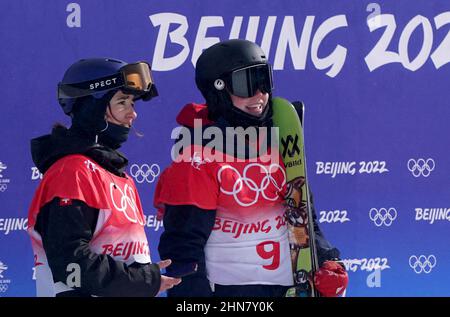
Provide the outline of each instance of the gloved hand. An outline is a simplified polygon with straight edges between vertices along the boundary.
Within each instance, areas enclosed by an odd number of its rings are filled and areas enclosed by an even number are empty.
[[[327,297],[337,297],[343,294],[348,284],[348,275],[344,267],[339,262],[333,261],[325,261],[319,269],[314,275],[314,284],[316,288],[322,296]]]

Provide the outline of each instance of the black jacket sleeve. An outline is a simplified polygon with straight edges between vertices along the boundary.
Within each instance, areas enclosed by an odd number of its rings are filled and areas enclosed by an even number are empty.
[[[80,283],[75,292],[81,296],[95,295],[100,296],[143,296],[147,297],[157,295],[161,284],[159,266],[155,264],[144,264],[134,263],[128,266],[124,262],[116,261],[110,256],[93,253],[89,247],[89,243],[93,236],[99,213],[98,209],[91,208],[81,201],[73,200],[71,205],[65,206],[60,206],[60,198],[55,198],[41,209],[37,219],[36,229],[42,237],[43,245],[53,276],[54,282],[66,282],[73,271],[68,270],[68,265],[72,263],[78,264],[80,268]]]
[[[204,248],[212,230],[216,214],[215,210],[206,210],[190,205],[182,205],[178,206],[166,205],[163,222],[164,224],[164,231],[161,236],[158,248],[161,259],[171,259],[173,264],[166,269],[169,274],[175,265],[188,265],[191,263],[198,263],[198,269],[196,273],[182,278],[182,282],[167,292],[169,297],[204,297],[213,296],[206,273]]]
[[[312,192],[310,196],[311,207],[313,215],[313,220],[316,246],[317,250],[319,265],[320,267],[326,260],[338,259],[340,256],[340,252],[337,248],[333,247],[329,241],[325,237],[318,224],[317,217],[314,206]]]

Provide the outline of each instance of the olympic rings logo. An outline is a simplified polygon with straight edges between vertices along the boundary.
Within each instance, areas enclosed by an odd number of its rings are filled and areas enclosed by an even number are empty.
[[[7,185],[5,184],[0,184],[0,192],[2,192],[6,191],[7,187]]]
[[[408,169],[416,179],[418,176],[428,177],[435,168],[435,162],[432,158],[428,158],[427,160],[420,158],[416,161],[415,159],[409,159],[407,165]]]
[[[2,284],[4,283],[0,284],[0,293],[2,293],[6,292],[9,286],[8,284]]]
[[[424,255],[420,255],[419,257],[412,255],[409,259],[409,266],[413,269],[416,274],[421,274],[422,272],[426,274],[429,274],[436,265],[437,263],[436,257],[433,255],[429,255],[428,257]]]
[[[140,225],[144,225],[144,220],[136,204],[136,196],[132,188],[127,183],[125,186],[123,191],[118,186],[113,183],[110,183],[110,193],[112,202],[114,206],[118,211],[122,212],[129,221],[133,223],[139,223]],[[114,190],[118,190],[121,195],[120,202],[120,207],[116,202],[114,196]],[[131,211],[127,208],[130,207]]]
[[[392,225],[393,221],[397,218],[397,212],[395,208],[388,208],[390,209],[382,208],[378,209],[374,208],[371,208],[369,212],[369,216],[370,218],[374,223],[377,227],[384,225],[388,227]]]
[[[140,166],[136,164],[133,164],[130,168],[130,174],[138,183],[142,183],[145,181],[149,183],[153,183],[160,173],[160,167],[156,164],[152,164],[150,167],[148,164],[144,164]]]
[[[229,165],[222,166],[218,172],[218,177],[221,192],[227,195],[233,196],[235,200],[240,206],[247,207],[253,205],[258,201],[260,194],[262,195],[264,199],[271,201],[276,201],[280,196],[269,197],[266,190],[270,184],[274,185],[278,194],[286,183],[286,176],[285,172],[281,166],[277,164],[271,164],[268,168],[258,163],[251,163],[246,166],[241,176],[237,169]],[[222,187],[222,173],[227,170],[237,176],[236,180],[231,190],[227,190]],[[260,184],[257,184],[254,180],[247,176],[247,171],[253,167],[258,167],[265,175],[262,179]],[[251,191],[256,193],[254,198],[248,203],[241,201],[238,195],[244,188],[244,186]],[[275,179],[272,175],[278,170],[282,171],[283,179],[281,185],[277,184]]]

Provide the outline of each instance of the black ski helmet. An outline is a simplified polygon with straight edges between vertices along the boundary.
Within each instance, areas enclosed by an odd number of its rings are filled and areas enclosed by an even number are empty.
[[[89,58],[79,60],[70,66],[66,71],[61,82],[58,85],[58,100],[63,109],[66,114],[71,115],[75,102],[80,98],[90,96],[97,99],[102,98],[107,93],[113,90],[116,91],[120,89],[136,96],[135,100],[140,99],[147,101],[158,94],[153,81],[149,63],[141,62],[130,64],[120,60],[111,58]]]
[[[271,118],[272,114],[271,103],[270,97],[269,102],[261,117],[256,117],[246,113],[233,106],[229,95],[232,91],[232,74],[237,71],[255,66],[255,68],[260,65],[264,68],[264,80],[257,80],[252,83],[257,88],[267,93],[271,96],[272,88],[272,71],[265,54],[261,48],[256,44],[248,40],[234,39],[217,43],[204,51],[197,60],[195,78],[196,84],[207,102],[209,115],[212,120],[216,120],[219,116],[223,116],[232,124],[238,126],[258,126],[266,124]],[[242,81],[240,86],[254,92],[251,88],[251,83]],[[254,96],[250,93],[250,95],[241,97]]]

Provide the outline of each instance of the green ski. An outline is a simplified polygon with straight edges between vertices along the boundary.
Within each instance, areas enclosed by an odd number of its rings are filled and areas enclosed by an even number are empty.
[[[318,268],[318,263],[315,243],[312,212],[306,170],[305,151],[304,153],[303,115],[304,110],[302,102],[294,102],[294,105],[282,98],[277,97],[273,99],[273,116],[274,126],[279,127],[279,146],[283,161],[286,168],[288,190],[286,197],[287,210],[285,214],[289,232],[289,239],[294,281],[294,286],[287,291],[286,297],[316,297],[318,294],[314,287],[313,280],[313,274]]]

